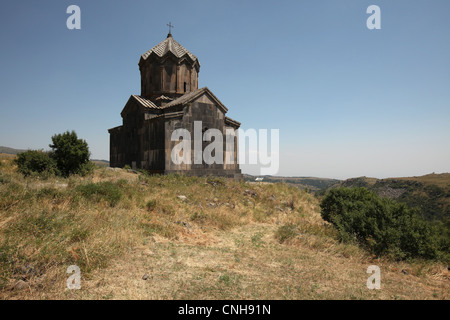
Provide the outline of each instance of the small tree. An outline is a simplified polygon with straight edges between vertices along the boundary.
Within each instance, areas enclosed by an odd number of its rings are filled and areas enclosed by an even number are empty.
[[[52,140],[53,144],[49,144],[52,149],[51,156],[56,162],[58,168],[62,175],[67,176],[74,174],[79,173],[88,165],[90,154],[87,142],[84,140],[80,139],[79,140],[75,131],[68,132],[52,136]]]

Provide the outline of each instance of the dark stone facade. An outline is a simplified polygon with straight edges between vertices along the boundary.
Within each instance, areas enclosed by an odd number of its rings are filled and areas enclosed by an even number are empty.
[[[226,144],[226,130],[235,130],[239,128],[240,123],[225,116],[227,109],[207,87],[198,89],[198,76],[200,65],[197,58],[174,40],[170,33],[167,38],[156,46],[141,56],[139,63],[141,74],[141,95],[132,95],[129,99],[121,113],[123,125],[108,130],[110,134],[110,167],[121,167],[128,165],[135,169],[144,169],[151,173],[165,174],[176,173],[201,176],[206,175],[212,175],[223,176],[241,179],[242,175],[237,162],[238,138],[234,136],[234,144]],[[208,164],[203,161],[200,165],[194,163],[194,125],[195,121],[201,121],[203,131],[210,129],[218,129],[223,135],[223,153],[224,157],[231,155],[233,160],[220,164],[216,163]],[[188,130],[192,137],[191,146],[191,163],[175,164],[171,157],[173,147],[180,142],[171,140],[173,130],[182,128]],[[202,149],[208,146],[209,142],[202,142]]]

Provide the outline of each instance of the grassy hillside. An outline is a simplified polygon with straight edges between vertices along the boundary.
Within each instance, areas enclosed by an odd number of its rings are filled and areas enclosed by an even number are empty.
[[[450,275],[446,265],[421,261],[397,263],[369,255],[355,245],[338,243],[333,227],[321,219],[317,198],[285,183],[267,184],[234,181],[218,178],[205,178],[176,176],[149,176],[131,173],[124,170],[99,167],[88,177],[52,178],[45,180],[37,178],[25,178],[18,174],[10,156],[0,155],[0,297],[4,299],[282,299],[449,299]],[[70,264],[79,266],[82,273],[82,290],[66,290],[67,268]],[[368,265],[379,265],[382,273],[382,290],[368,290],[366,286]]]
[[[450,173],[445,173],[441,174],[432,174],[416,177],[404,177],[400,178],[378,179],[364,177],[349,179],[335,186],[356,187],[365,187],[370,190],[375,192],[381,196],[388,197],[407,204],[410,207],[414,207],[418,208],[423,216],[430,220],[446,220],[450,219]]]

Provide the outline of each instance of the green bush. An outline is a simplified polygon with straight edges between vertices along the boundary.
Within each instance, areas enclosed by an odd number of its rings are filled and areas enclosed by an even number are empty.
[[[36,191],[35,195],[37,199],[41,199],[45,198],[52,199],[56,199],[63,196],[57,189],[48,187],[43,187],[45,188],[40,189],[37,191]]]
[[[280,243],[282,243],[290,239],[295,238],[298,234],[297,228],[295,225],[291,224],[286,224],[278,228],[275,234],[276,239],[278,239]]]
[[[81,165],[77,173],[82,176],[85,176],[92,173],[94,170],[96,166],[94,162],[90,161],[89,161],[86,163]]]
[[[76,132],[67,132],[52,136],[51,152],[44,152],[40,150],[30,150],[19,154],[14,161],[18,166],[18,171],[27,176],[34,174],[45,177],[47,175],[61,175],[66,177],[73,174],[87,175],[93,171],[95,164],[89,161],[90,153],[86,141],[77,138]]]
[[[409,209],[405,205],[386,198],[382,198],[364,188],[348,188],[342,187],[329,191],[320,203],[322,218],[330,222],[336,227],[340,240],[345,241],[351,241],[355,240],[372,253],[379,255],[386,255],[396,259],[416,258],[435,259],[440,257],[446,250],[439,245],[439,236],[436,228],[419,216],[415,210]],[[442,248],[444,252],[440,252]]]
[[[96,183],[90,183],[83,185],[79,185],[76,189],[82,196],[86,198],[97,202],[103,199],[105,201],[109,203],[112,207],[116,206],[122,197],[122,193],[119,186],[111,182],[107,181],[106,182]]]
[[[51,157],[56,161],[59,170],[63,176],[68,176],[71,174],[83,173],[83,169],[85,169],[89,162],[90,152],[86,141],[78,138],[76,133],[67,131],[65,133],[52,136],[52,144],[50,144],[52,151]]]
[[[19,172],[20,172],[26,176],[30,175],[33,173],[42,173],[47,172],[51,174],[57,174],[58,172],[55,160],[51,158],[50,154],[48,152],[44,152],[40,150],[28,150],[28,151],[18,154],[16,159],[14,160],[18,167]]]

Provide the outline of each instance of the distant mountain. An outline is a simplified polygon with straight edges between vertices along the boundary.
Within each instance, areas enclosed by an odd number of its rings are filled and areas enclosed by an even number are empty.
[[[306,188],[313,192],[324,190],[342,182],[341,180],[325,178],[307,177],[289,177],[267,176],[255,176],[244,174],[244,179],[247,181],[254,181],[258,178],[262,178],[262,182],[277,183],[286,183],[300,188],[301,190]]]
[[[8,147],[0,146],[0,153],[9,154],[18,154],[26,151],[27,150],[20,149],[16,149]]]
[[[422,176],[381,179],[363,177],[348,179],[331,187],[337,187],[341,186],[348,187],[364,187],[376,193],[381,196],[390,198],[406,204],[410,207],[414,207],[419,209],[424,217],[430,220],[450,220],[450,173],[434,174],[435,173]]]
[[[99,166],[105,167],[109,167],[109,161],[105,160],[93,159],[90,160]]]

